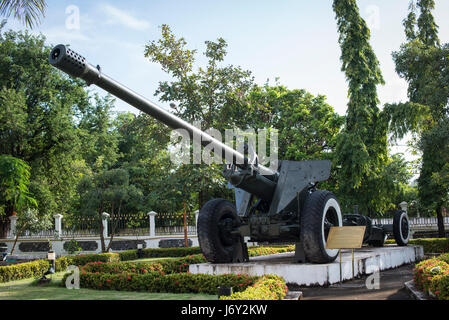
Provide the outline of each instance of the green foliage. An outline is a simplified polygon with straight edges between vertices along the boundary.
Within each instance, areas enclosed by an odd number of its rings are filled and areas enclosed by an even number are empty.
[[[252,108],[251,121],[248,126],[254,128],[272,128],[278,130],[279,149],[278,154],[279,159],[300,161],[304,160],[331,159],[335,144],[335,139],[344,122],[344,117],[338,115],[325,101],[325,96],[314,96],[305,90],[290,90],[281,85],[271,86],[267,84],[262,87],[256,86],[250,93],[248,98]]]
[[[83,254],[74,256],[66,257],[62,257],[65,258],[63,259],[68,261],[69,265],[83,266],[90,262],[105,262],[103,263],[112,262],[116,262],[120,261],[120,258],[118,253],[100,253],[98,254]]]
[[[0,155],[0,194],[3,200],[2,206],[8,206],[13,210],[9,213],[16,211],[21,212],[23,207],[37,207],[37,202],[31,195],[28,188],[30,181],[30,166],[24,161],[8,155]]]
[[[48,216],[44,216],[40,215],[38,210],[34,209],[26,209],[19,214],[16,225],[16,235],[20,236],[22,232],[26,230],[32,233],[38,233],[39,231],[46,230],[52,228],[52,219]]]
[[[442,261],[437,258],[432,258],[434,259],[425,260],[417,264],[414,269],[414,273],[413,277],[416,285],[420,290],[427,292],[430,288],[432,277],[438,274],[443,273],[446,271],[449,271],[449,266],[446,262]]]
[[[95,272],[104,273],[121,273],[125,272],[141,274],[152,273],[156,273],[160,275],[164,274],[162,265],[157,263],[138,263],[126,262],[112,263],[94,262],[90,262],[82,267],[79,272],[97,273]]]
[[[432,129],[426,131],[422,134],[419,147],[423,151],[421,173],[418,182],[418,188],[421,201],[424,205],[433,209],[439,211],[443,205],[448,203],[449,199],[449,117],[439,121],[434,125]]]
[[[56,212],[66,215],[74,211],[73,204],[77,197],[76,186],[81,176],[90,170],[83,164],[82,153],[81,132],[78,126],[83,113],[91,104],[89,95],[84,89],[85,84],[81,81],[67,77],[53,67],[48,62],[50,48],[44,45],[45,38],[41,35],[32,35],[27,32],[5,31],[0,31],[0,154],[6,154],[27,162],[31,172],[29,188],[39,205],[40,214],[52,215]]]
[[[45,14],[46,4],[46,0],[0,0],[0,15],[8,17],[13,14],[15,19],[19,20],[26,26],[32,29],[35,25],[40,23],[41,19]]]
[[[203,256],[198,255],[170,261],[161,261],[157,263],[132,263],[128,262],[112,263],[91,262],[82,267],[80,271],[80,285],[84,288],[122,290],[137,291],[160,292],[185,293],[191,292],[196,293],[203,293],[216,294],[218,286],[233,286],[239,291],[244,289],[253,284],[258,277],[250,277],[246,275],[218,275],[218,276],[202,274],[194,275],[187,272],[189,264],[206,262]],[[66,274],[61,282],[64,284],[66,277],[70,274]]]
[[[11,265],[9,266],[0,266],[0,283],[16,280],[24,279],[33,277],[37,277],[43,275],[50,267],[48,260],[37,260],[35,261],[29,262]]]
[[[183,37],[177,39],[167,25],[163,25],[161,39],[149,43],[145,49],[145,56],[153,62],[159,63],[164,71],[173,76],[174,80],[170,82],[166,81],[160,82],[156,93],[162,102],[170,102],[175,114],[188,122],[201,121],[202,130],[213,128],[220,131],[237,126],[245,129],[249,120],[250,105],[245,98],[253,86],[253,79],[250,72],[234,66],[221,66],[225,56],[227,44],[223,39],[219,38],[216,42],[206,41],[206,50],[204,54],[207,59],[207,65],[203,68],[199,68],[197,72],[193,72],[196,50],[190,50],[186,48],[187,43]],[[177,190],[178,196],[188,201],[192,198],[187,195],[193,193],[198,195],[198,204],[200,208],[214,193],[231,194],[226,189],[226,184],[221,174],[221,167],[202,165],[182,166],[164,181],[165,188]],[[193,207],[193,203],[188,203],[189,207]]]
[[[408,132],[417,133],[422,132],[428,125],[430,121],[430,111],[427,106],[411,102],[405,102],[407,103],[387,104],[384,107],[384,113],[388,115],[389,129],[392,134],[392,140],[402,139]]]
[[[196,264],[203,263],[207,262],[207,261],[202,254],[197,254],[199,255],[193,255],[178,259],[172,260],[162,260],[158,262],[158,263],[162,265],[163,271],[168,274],[188,272],[190,263],[191,264]]]
[[[278,247],[267,247],[263,246],[259,247],[252,247],[248,248],[248,254],[250,257],[267,255],[281,253],[290,252],[295,251],[295,245],[288,245],[290,246]]]
[[[449,264],[449,252],[447,253],[445,253],[439,256],[438,255],[438,259],[445,262]]]
[[[438,27],[435,22],[431,11],[435,8],[434,0],[418,0],[411,5],[409,16],[404,22],[406,36],[408,41],[402,45],[399,51],[393,53],[397,73],[408,82],[408,95],[410,101],[404,104],[387,105],[386,111],[390,120],[390,127],[395,137],[401,137],[408,132],[414,133],[418,142],[416,147],[422,153],[421,166],[421,172],[418,181],[419,199],[422,206],[435,212],[439,222],[439,236],[444,237],[444,225],[442,221],[442,207],[448,203],[449,181],[449,159],[447,155],[449,148],[449,133],[447,129],[449,121],[448,105],[449,89],[447,85],[449,60],[449,44],[441,45],[438,36]],[[419,17],[416,15],[419,9]]]
[[[69,254],[73,254],[82,251],[82,249],[79,245],[78,241],[74,239],[71,239],[71,240],[65,243],[65,249]]]
[[[418,39],[423,43],[430,46],[436,46],[440,44],[438,37],[438,27],[431,12],[435,7],[435,0],[412,0],[410,4],[409,10],[409,14],[403,22],[407,39],[408,41],[412,41]],[[416,12],[418,8],[420,12],[418,19]]]
[[[337,137],[336,146],[336,155],[338,190],[337,192],[344,208],[348,208],[357,203],[362,213],[370,215],[384,211],[391,205],[391,196],[385,194],[388,175],[383,170],[388,161],[387,138],[387,125],[384,114],[378,108],[379,101],[377,93],[377,86],[384,83],[378,60],[369,42],[370,32],[365,22],[361,17],[355,0],[334,0],[333,7],[337,21],[341,51],[342,70],[345,74],[348,82],[348,95],[349,99],[345,126],[341,134]]]
[[[434,258],[422,261],[415,266],[413,273],[413,278],[417,287],[427,293],[429,292],[436,296],[440,300],[449,300],[449,257],[447,253]]]
[[[274,275],[264,275],[256,281],[256,283],[252,286],[247,288],[245,291],[233,293],[231,296],[224,296],[220,297],[220,300],[282,300],[288,292],[288,289],[284,280],[282,277]]]
[[[113,218],[122,212],[122,207],[132,201],[138,205],[142,197],[142,193],[135,185],[130,185],[128,172],[123,169],[119,168],[100,172],[94,175],[83,178],[78,186],[81,204],[80,209],[83,214],[95,217],[96,215],[100,230],[101,244],[103,253],[109,251],[115,231],[117,219]],[[107,249],[105,246],[103,232],[103,227],[100,223],[103,212],[107,212],[110,216],[111,221],[115,221],[115,223],[111,223],[111,240]]]
[[[449,253],[449,239],[445,238],[427,238],[423,239],[409,239],[409,244],[414,245],[418,245],[423,246],[424,253]],[[395,243],[394,240],[387,240],[386,243],[391,243],[391,244]]]
[[[236,290],[244,290],[249,286],[253,284],[258,277],[243,275],[228,274],[222,275],[195,274],[185,273],[172,274],[160,276],[156,273],[139,274],[135,273],[123,273],[119,274],[101,273],[80,273],[80,286],[83,288],[90,288],[100,290],[135,291],[158,292],[181,293],[198,293],[217,294],[217,286],[231,286],[236,288]],[[68,273],[61,282],[64,283]]]
[[[168,257],[183,257],[195,254],[201,253],[200,247],[189,247],[185,248],[152,248],[142,249],[142,258],[147,258]],[[128,250],[119,252],[120,260],[122,261],[137,260],[137,250]]]

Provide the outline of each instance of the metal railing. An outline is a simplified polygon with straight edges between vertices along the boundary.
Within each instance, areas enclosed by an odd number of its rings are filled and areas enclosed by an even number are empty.
[[[409,221],[411,228],[421,228],[432,227],[436,227],[438,222],[436,217],[422,217],[418,218],[414,217],[416,218],[410,218]],[[379,219],[372,219],[373,224],[393,224],[393,218],[381,218]],[[444,217],[444,225],[449,228],[449,217]]]
[[[111,217],[108,221],[108,230],[109,236],[113,231],[114,235],[123,236],[137,236],[148,235],[150,224],[149,219],[147,214],[141,213],[142,214],[120,215],[115,215]]]

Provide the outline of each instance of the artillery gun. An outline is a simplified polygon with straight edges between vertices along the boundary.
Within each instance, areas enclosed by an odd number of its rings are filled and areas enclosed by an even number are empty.
[[[88,85],[94,84],[145,113],[153,117],[173,129],[184,129],[191,137],[201,137],[201,144],[222,151],[222,158],[228,162],[225,167],[224,176],[235,187],[236,197],[236,205],[225,199],[214,199],[207,202],[200,210],[197,227],[198,238],[201,249],[208,261],[218,263],[239,262],[248,261],[248,252],[244,238],[254,242],[280,243],[285,242],[296,243],[295,260],[299,262],[326,263],[334,261],[338,254],[338,250],[326,248],[327,237],[331,227],[344,225],[339,203],[335,195],[328,191],[316,189],[316,184],[329,178],[331,166],[331,161],[280,161],[275,171],[249,159],[246,152],[240,153],[213,137],[167,111],[104,74],[99,66],[95,66],[87,62],[85,58],[64,45],[57,45],[50,53],[49,61],[55,67],[72,76],[84,79]]]

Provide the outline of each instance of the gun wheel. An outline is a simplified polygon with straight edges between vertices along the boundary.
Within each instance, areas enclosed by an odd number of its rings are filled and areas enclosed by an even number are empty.
[[[406,246],[408,243],[410,231],[409,220],[407,213],[404,211],[400,210],[395,212],[393,219],[393,233],[396,243],[400,246]]]
[[[227,263],[232,262],[235,242],[240,240],[232,235],[232,231],[236,229],[240,224],[239,216],[237,216],[235,206],[230,202],[224,199],[214,199],[207,202],[202,208],[199,213],[197,227],[198,240],[202,253],[209,262],[218,263]]]
[[[312,193],[306,198],[303,209],[301,212],[301,219],[300,240],[303,246],[305,255],[307,260],[314,263],[329,263],[335,260],[338,255],[338,250],[334,249],[326,249],[327,237],[332,226],[342,226],[342,217],[340,207],[336,197],[330,191],[317,190]]]

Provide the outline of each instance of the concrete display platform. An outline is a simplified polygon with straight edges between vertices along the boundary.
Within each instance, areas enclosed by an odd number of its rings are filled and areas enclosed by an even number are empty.
[[[213,274],[244,274],[261,276],[267,274],[275,274],[283,277],[287,283],[303,286],[323,286],[340,282],[340,267],[339,258],[332,263],[327,264],[293,263],[294,252],[286,253],[250,258],[250,262],[244,263],[218,264],[207,263],[190,265],[189,271],[196,274],[200,273]],[[415,262],[424,259],[424,254],[422,246],[415,246],[399,247],[395,245],[391,245],[380,248],[366,247],[354,250],[354,273],[355,277],[401,266],[402,265]],[[352,250],[342,250],[342,258],[341,271],[343,280],[348,280],[353,278]]]

